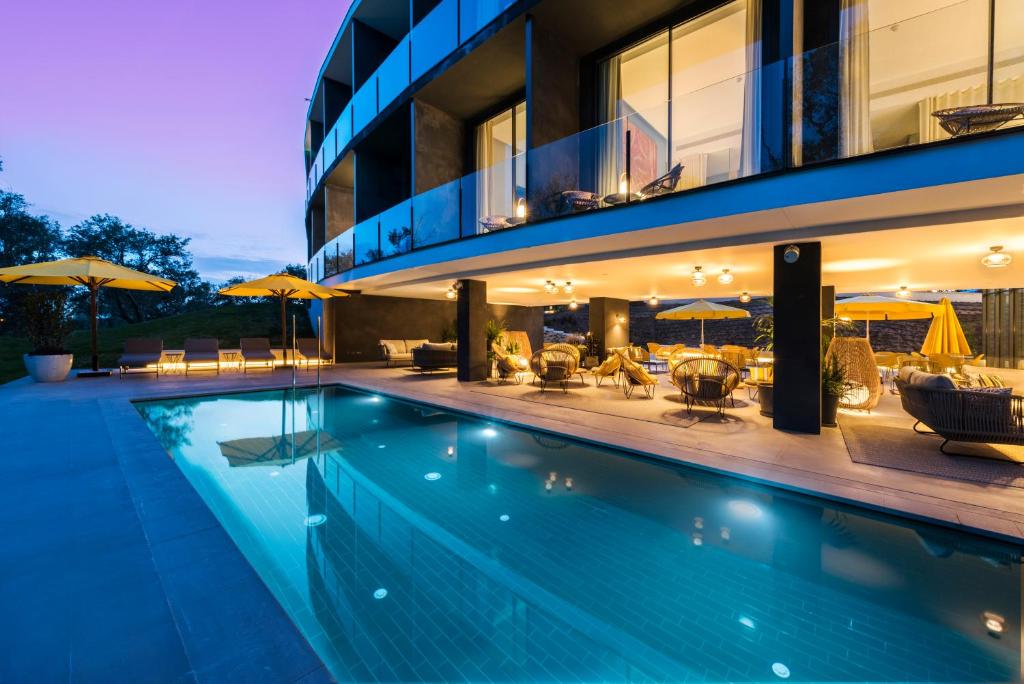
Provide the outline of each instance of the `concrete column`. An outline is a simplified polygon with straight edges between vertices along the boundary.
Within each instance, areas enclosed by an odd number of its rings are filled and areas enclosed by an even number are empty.
[[[821,272],[821,244],[817,242],[776,245],[774,249],[774,365],[773,426],[777,429],[816,434],[820,433],[821,419],[821,323],[822,301]]]
[[[629,344],[629,300],[601,297],[592,297],[589,301],[589,330],[597,346],[599,357],[602,362],[606,357],[608,348],[625,346]]]
[[[459,381],[481,381],[487,378],[489,369],[487,356],[485,326],[488,315],[486,283],[482,281],[468,280],[460,280],[459,285],[457,307],[457,338],[458,342],[457,363],[457,377]]]

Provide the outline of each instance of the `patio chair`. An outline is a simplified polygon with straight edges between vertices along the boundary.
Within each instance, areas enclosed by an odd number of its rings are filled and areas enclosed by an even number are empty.
[[[536,380],[540,382],[542,392],[551,383],[557,383],[567,393],[569,382],[578,369],[577,357],[564,349],[555,347],[563,347],[572,345],[552,345],[552,346],[538,351],[530,358],[530,367]]]
[[[611,377],[614,385],[618,386],[618,376],[621,370],[621,361],[618,354],[612,354],[607,357],[604,362],[589,371],[595,378],[595,383],[599,388],[604,379]]]
[[[638,194],[644,199],[672,193],[676,191],[684,167],[682,163],[678,163],[665,174],[659,177],[642,187]]]
[[[159,365],[163,354],[163,339],[151,338],[126,338],[123,352],[118,361],[119,374],[122,379],[131,370],[142,372],[155,372],[159,378],[160,369]]]
[[[751,355],[750,350],[745,347],[734,345],[723,345],[719,350],[719,354],[722,359],[742,372],[749,364]]]
[[[498,342],[494,342],[491,347],[495,357],[495,364],[500,383],[504,384],[511,379],[516,384],[521,384],[523,380],[523,375],[530,370],[529,360],[518,354],[513,354],[503,350],[501,346]]]
[[[719,414],[723,414],[726,400],[735,405],[732,393],[738,386],[740,381],[740,373],[738,369],[721,359],[709,357],[685,359],[673,370],[672,381],[680,390],[688,414],[692,414],[692,405],[699,403],[709,403],[716,407]]]
[[[269,338],[241,338],[239,343],[241,356],[241,365],[244,373],[247,369],[251,362],[267,368],[273,369],[276,358],[272,350]]]
[[[217,338],[187,338],[184,343],[184,351],[183,360],[186,376],[193,365],[198,364],[205,367],[211,364],[218,374],[220,370],[220,359],[219,342]]]
[[[554,343],[544,345],[544,350],[560,350],[569,354],[574,358],[575,362],[574,370],[572,374],[579,376],[582,384],[586,386],[585,376],[581,367],[580,360],[580,355],[579,348],[574,345],[566,343]]]
[[[642,387],[647,397],[653,399],[658,380],[647,371],[643,366],[629,358],[622,350],[615,352],[619,359],[622,377],[621,385],[626,398],[630,398],[635,387]]]
[[[319,339],[315,338],[298,338],[296,342],[297,360],[305,362],[305,368],[308,369],[311,362],[316,361],[322,366],[333,364],[333,360],[330,354],[327,350],[321,348]]]
[[[559,193],[562,205],[562,213],[574,213],[594,209],[600,206],[600,196],[593,192],[577,190],[570,190]]]

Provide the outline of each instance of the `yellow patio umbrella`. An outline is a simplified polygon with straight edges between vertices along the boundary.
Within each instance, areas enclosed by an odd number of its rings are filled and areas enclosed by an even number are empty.
[[[837,317],[851,320],[866,321],[866,338],[870,340],[870,321],[907,320],[924,319],[942,316],[942,307],[937,304],[893,297],[870,295],[862,295],[836,301],[834,310]]]
[[[97,344],[97,297],[99,288],[104,287],[144,291],[167,292],[176,286],[176,282],[115,264],[94,256],[80,257],[5,268],[0,269],[0,282],[40,285],[58,285],[81,286],[88,288],[90,295],[92,374],[99,374]]]
[[[252,297],[257,296],[278,297],[280,301],[282,360],[286,359],[286,299],[315,299],[324,300],[335,297],[349,296],[342,291],[322,286],[284,272],[254,280],[225,287],[218,291],[219,295]]]
[[[949,299],[944,297],[939,304],[942,309],[942,313],[933,319],[924,342],[921,348],[921,354],[925,355],[936,354],[953,354],[969,356],[971,351],[961,325]]]
[[[716,303],[701,299],[685,305],[666,310],[657,314],[655,319],[670,320],[701,320],[701,345],[704,345],[704,320],[711,320],[747,318],[751,316],[747,310]]]

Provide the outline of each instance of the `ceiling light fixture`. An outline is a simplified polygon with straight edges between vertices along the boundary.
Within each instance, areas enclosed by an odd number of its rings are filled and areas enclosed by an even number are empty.
[[[702,271],[702,266],[695,266],[690,278],[694,286],[700,287],[704,286],[707,282],[707,277]]]
[[[896,297],[906,298],[911,295],[911,291],[905,286],[900,286],[899,290],[894,293]]]
[[[565,285],[563,288],[563,292],[566,294],[572,294],[574,291],[574,287],[571,281],[566,281]]]
[[[456,297],[456,292],[454,288],[450,286],[447,290],[445,294],[446,298],[450,300],[455,299]]]
[[[552,294],[558,289],[553,282],[549,280],[546,280],[543,287],[546,294]]]
[[[575,298],[570,301],[569,305],[569,309],[574,311],[578,309],[578,304]]]
[[[648,304],[653,307],[657,306],[659,302],[659,298],[655,295],[651,295],[648,300]]]
[[[720,284],[727,285],[733,282],[734,278],[733,274],[731,274],[729,269],[723,269],[721,274],[717,275],[717,280]]]
[[[989,268],[1002,268],[1008,266],[1012,260],[1012,256],[1002,251],[1004,246],[992,246],[989,253],[981,259],[982,264]]]
[[[748,292],[744,291],[739,297],[739,301],[742,303],[748,303],[751,301],[751,297]]]

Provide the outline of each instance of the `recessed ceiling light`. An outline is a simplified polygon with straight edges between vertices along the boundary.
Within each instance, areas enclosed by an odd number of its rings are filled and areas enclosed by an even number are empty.
[[[1003,246],[991,246],[990,253],[983,257],[981,261],[984,266],[991,268],[1002,268],[1008,266],[1012,260],[1012,256],[1002,251]]]

